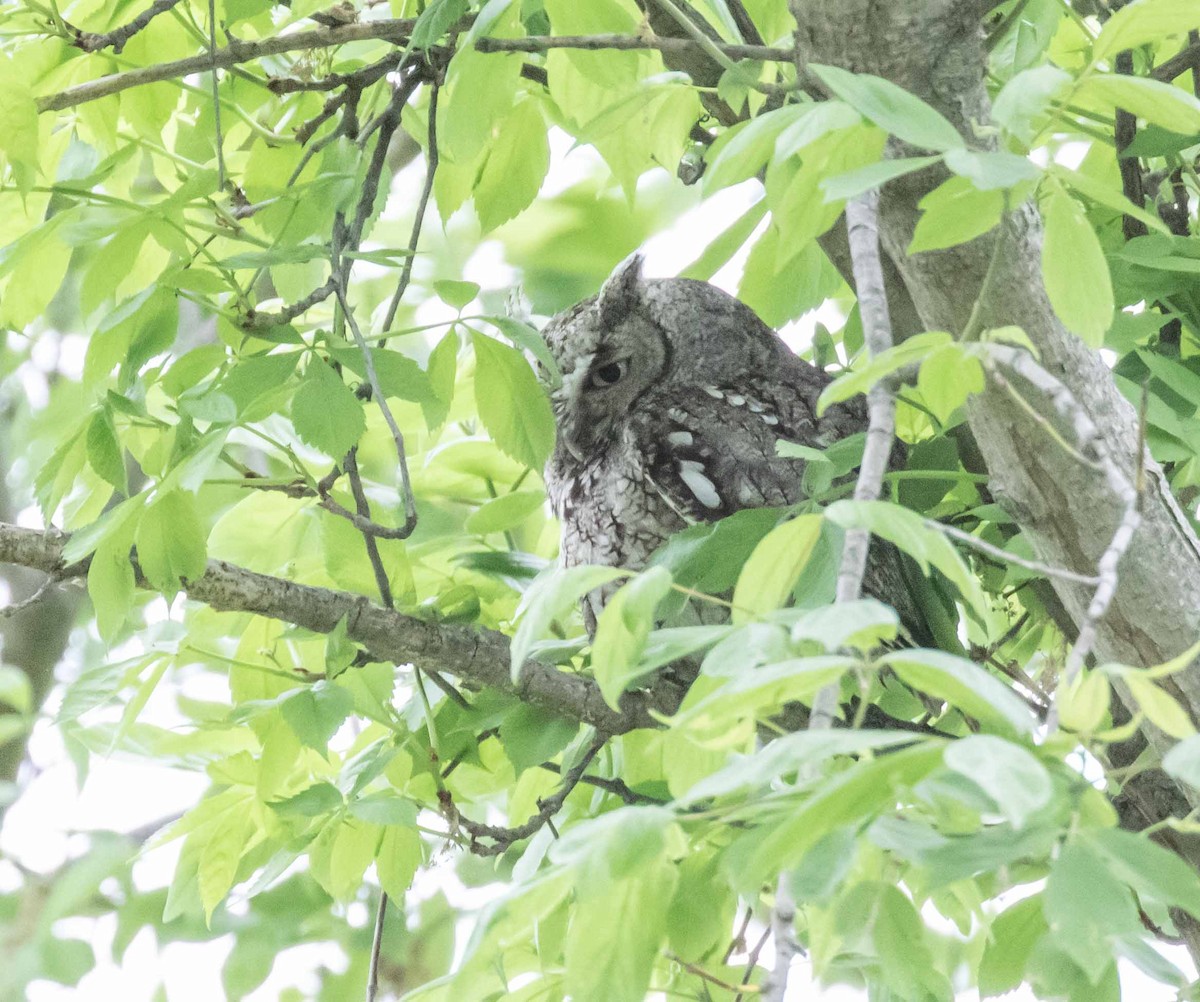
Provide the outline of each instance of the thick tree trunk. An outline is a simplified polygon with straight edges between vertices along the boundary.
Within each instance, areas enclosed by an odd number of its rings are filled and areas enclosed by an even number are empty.
[[[1036,209],[1027,205],[1013,212],[1004,226],[968,244],[940,252],[906,255],[918,214],[917,201],[947,176],[937,168],[888,184],[881,203],[881,239],[906,284],[926,328],[961,332],[982,287],[996,239],[1003,240],[995,271],[981,307],[984,326],[1019,325],[1037,348],[1042,366],[1068,388],[1095,425],[1107,459],[1133,481],[1140,460],[1146,472],[1141,525],[1119,566],[1119,588],[1099,628],[1096,652],[1100,659],[1147,666],[1173,658],[1200,638],[1200,545],[1172,496],[1160,469],[1148,455],[1139,457],[1138,414],[1120,394],[1102,359],[1061,326],[1050,307],[1040,278],[1041,226]],[[985,148],[991,140],[976,134],[971,123],[987,123],[989,113],[978,4],[942,0],[794,0],[800,62],[822,62],[885,77],[924,99],[947,117],[974,148]],[[971,405],[970,423],[991,474],[993,492],[1018,521],[1043,561],[1093,574],[1125,507],[1102,474],[1071,457],[1009,394],[993,385]],[[1177,787],[1161,779],[1146,785],[1143,807],[1151,819],[1181,813],[1197,803],[1197,792]],[[1194,666],[1165,682],[1170,691],[1200,720],[1200,668]],[[1053,584],[1075,622],[1081,623],[1094,589],[1058,579]],[[1162,752],[1172,740],[1148,725],[1145,737]],[[1053,417],[1043,400],[1034,402]]]

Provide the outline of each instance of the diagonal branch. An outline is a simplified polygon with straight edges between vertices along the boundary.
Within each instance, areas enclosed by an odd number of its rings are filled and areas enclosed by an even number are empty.
[[[328,48],[355,41],[376,40],[404,43],[410,38],[416,19],[387,19],[282,35],[253,42],[235,41],[213,52],[106,76],[37,99],[38,112],[57,111],[100,99],[135,87],[179,78],[286,53]]]
[[[625,693],[620,712],[610,709],[594,682],[534,661],[524,664],[517,684],[510,677],[509,639],[496,631],[462,625],[430,622],[377,606],[361,595],[296,583],[219,561],[210,561],[204,576],[184,584],[188,597],[217,611],[246,612],[288,622],[317,633],[330,634],[344,618],[348,637],[365,649],[371,660],[402,665],[407,664],[457,677],[476,686],[495,689],[593,727],[609,735],[658,726],[657,715],[672,713],[675,707],[664,699],[657,702],[647,693]],[[65,566],[61,552],[69,536],[55,530],[39,531],[0,522],[0,562],[34,568],[63,580],[86,576],[89,560]]]
[[[86,32],[69,26],[76,34],[72,44],[86,52],[95,52],[111,47],[115,54],[120,54],[128,41],[135,35],[147,27],[155,17],[170,10],[178,4],[181,0],[157,0],[139,15],[126,24],[109,32],[101,33]]]

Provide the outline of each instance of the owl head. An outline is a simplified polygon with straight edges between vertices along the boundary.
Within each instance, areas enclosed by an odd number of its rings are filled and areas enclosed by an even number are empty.
[[[747,306],[708,283],[687,279],[642,279],[640,254],[621,263],[597,294],[553,318],[542,333],[561,373],[561,384],[550,390],[560,447],[582,462],[619,440],[621,426],[652,391],[693,392],[704,386],[728,385],[747,373],[763,373],[785,349],[774,334]]]

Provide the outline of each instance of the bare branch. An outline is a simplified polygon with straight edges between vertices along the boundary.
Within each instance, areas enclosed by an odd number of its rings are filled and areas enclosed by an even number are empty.
[[[1169,83],[1187,70],[1200,67],[1200,41],[1191,41],[1189,45],[1172,57],[1154,69],[1151,73],[1152,78]]]
[[[1021,557],[962,530],[930,519],[925,519],[925,525],[993,557],[998,560],[1019,566],[1049,578],[1053,577],[1085,584],[1098,585],[1100,580],[1098,576],[1084,574]]]
[[[0,619],[9,618],[35,605],[45,598],[60,581],[52,574],[28,597],[12,604],[0,608]]]
[[[793,960],[801,951],[795,937],[794,927],[796,904],[786,881],[786,875],[781,875],[776,886],[775,902],[771,912],[770,926],[775,946],[775,959],[773,968],[764,986],[762,995],[764,1002],[784,1002],[790,970]]]
[[[183,77],[286,53],[328,48],[355,41],[378,40],[403,43],[408,41],[416,19],[387,19],[282,35],[253,42],[235,41],[217,51],[106,76],[37,99],[38,112],[57,111],[100,99],[134,87]]]
[[[373,360],[371,348],[367,345],[355,317],[346,300],[343,288],[339,283],[337,295],[357,346],[363,357],[365,371],[375,399],[391,432],[399,465],[402,498],[405,512],[405,520],[397,538],[408,538],[417,525],[417,515],[414,495],[409,474],[403,435],[392,413],[378,379]],[[386,140],[381,135],[380,144],[385,144]]]
[[[184,584],[188,597],[219,611],[246,612],[288,622],[317,633],[330,634],[344,618],[348,638],[363,648],[373,661],[402,665],[409,664],[454,676],[476,686],[492,688],[594,727],[602,734],[617,734],[640,728],[658,727],[657,714],[669,715],[676,708],[670,694],[625,693],[618,712],[608,707],[595,682],[531,660],[522,667],[518,683],[510,675],[509,639],[496,631],[456,624],[429,622],[377,606],[361,595],[300,584],[255,572],[221,561],[210,561],[204,576]],[[39,531],[0,522],[0,562],[35,568],[62,580],[82,577],[87,573],[88,560],[66,566],[61,555],[68,536],[55,530]]]
[[[178,4],[181,0],[155,0],[155,2],[141,14],[123,26],[106,33],[95,33],[82,31],[69,26],[76,33],[72,44],[86,52],[95,52],[111,47],[115,54],[120,54],[128,41],[147,26],[157,16],[170,10]]]
[[[461,815],[447,796],[445,803],[451,813],[451,821],[466,831],[472,837],[468,848],[477,855],[484,856],[502,855],[511,845],[530,837],[551,822],[552,817],[561,809],[567,797],[581,781],[587,768],[607,741],[607,737],[601,734],[592,743],[576,764],[563,775],[561,784],[554,794],[539,801],[539,812],[521,825],[510,828],[492,826],[472,821]],[[489,844],[481,843],[479,839],[487,839]]]
[[[383,322],[383,330],[390,330],[400,303],[409,285],[424,218],[431,195],[439,160],[436,123],[439,84],[435,77],[431,84],[428,114],[425,179],[416,209],[408,246],[410,252],[404,260],[398,282]]]
[[[610,50],[653,50],[674,54],[707,52],[695,39],[669,38],[656,35],[648,37],[614,34],[609,35],[565,36],[531,36],[515,38],[496,38],[487,36],[476,39],[475,46],[478,51],[486,53],[513,52],[539,53],[558,48],[580,49],[589,51]],[[791,50],[761,45],[743,45],[715,42],[715,47],[725,56],[733,60],[748,59],[752,60],[791,63],[795,57]]]

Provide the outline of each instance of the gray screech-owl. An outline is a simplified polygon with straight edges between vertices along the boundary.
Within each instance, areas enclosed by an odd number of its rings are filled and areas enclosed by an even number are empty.
[[[547,491],[562,525],[561,560],[567,566],[590,563],[638,568],[671,535],[692,523],[714,521],[745,508],[788,505],[803,500],[803,461],[776,455],[779,438],[819,448],[866,428],[865,412],[859,401],[830,408],[818,419],[816,400],[832,377],[797,357],[748,306],[705,282],[683,279],[642,280],[640,258],[634,257],[619,267],[597,295],[556,316],[542,333],[561,371],[562,385],[551,392],[558,440],[546,470]],[[892,605],[904,605],[893,592],[903,586],[896,555],[874,552],[867,589]],[[585,598],[583,612],[590,633],[607,592]]]

